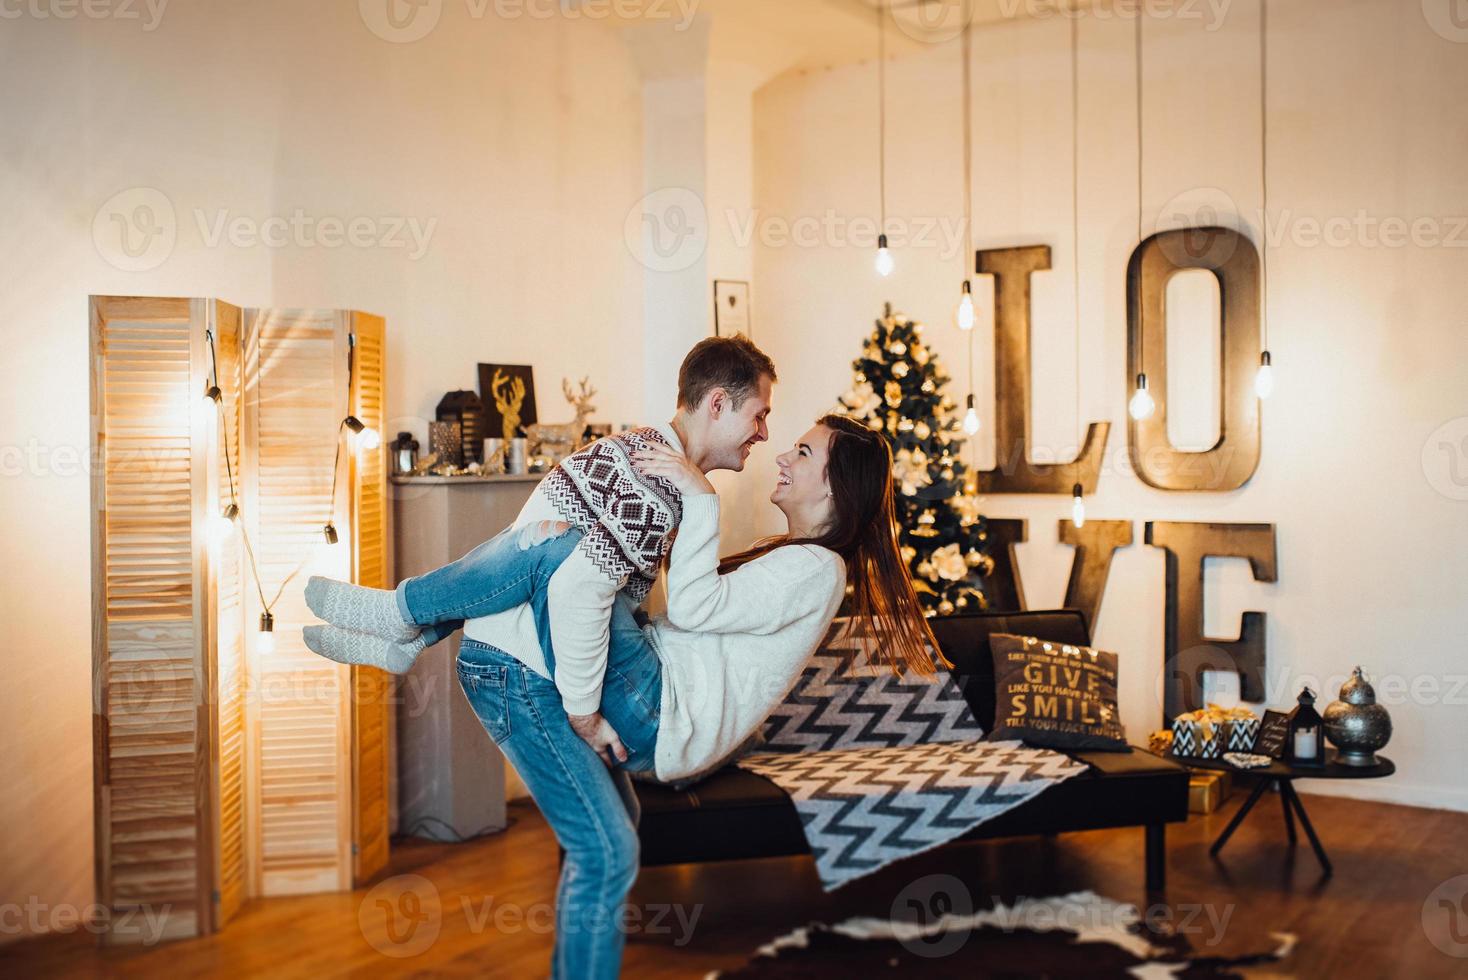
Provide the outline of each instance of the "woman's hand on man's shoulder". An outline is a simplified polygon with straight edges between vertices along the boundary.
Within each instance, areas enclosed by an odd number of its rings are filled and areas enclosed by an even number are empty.
[[[689,461],[686,455],[662,444],[651,443],[644,448],[634,451],[631,455],[634,465],[642,475],[664,478],[682,494],[688,496],[703,494],[712,494],[716,492],[706,475]]]

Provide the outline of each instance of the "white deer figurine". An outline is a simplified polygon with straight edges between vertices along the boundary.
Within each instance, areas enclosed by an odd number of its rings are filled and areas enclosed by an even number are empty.
[[[587,385],[589,378],[583,377],[579,382],[579,395],[572,387],[569,379],[563,378],[563,392],[566,399],[575,409],[575,417],[572,422],[556,424],[534,424],[524,428],[533,453],[552,455],[558,460],[579,448],[588,418],[595,409],[591,402],[597,391]]]

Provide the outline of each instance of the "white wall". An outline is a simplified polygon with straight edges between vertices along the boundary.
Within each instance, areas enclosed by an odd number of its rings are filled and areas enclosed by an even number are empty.
[[[220,297],[239,304],[353,307],[386,315],[389,332],[389,411],[419,433],[445,389],[477,388],[476,361],[531,362],[538,373],[542,419],[568,419],[558,380],[588,373],[599,390],[597,419],[642,420],[642,271],[622,242],[623,218],[642,191],[641,80],[617,31],[603,23],[519,19],[471,18],[471,5],[445,3],[439,25],[416,43],[389,43],[366,28],[355,3],[217,2],[168,4],[155,30],[140,21],[21,17],[0,21],[0,161],[0,342],[0,542],[0,618],[6,625],[6,683],[0,686],[0,780],[9,788],[0,806],[0,901],[87,904],[93,896],[88,519],[87,296],[94,293]],[[302,208],[312,219],[405,217],[432,231],[425,248],[210,246],[196,224],[195,210],[261,221]],[[176,214],[177,246],[157,268],[131,273],[110,265],[93,241],[93,216],[115,194],[137,186],[161,190]]]
[[[1468,87],[1468,47],[1433,32],[1416,0],[1272,4],[1270,44],[1271,224],[1290,218],[1271,257],[1271,336],[1279,388],[1264,408],[1262,464],[1251,483],[1234,493],[1166,493],[1143,486],[1126,465],[1125,267],[1137,237],[1132,21],[1093,17],[1081,23],[1080,197],[1081,401],[1083,421],[1111,419],[1108,465],[1089,511],[1093,518],[1132,519],[1136,543],[1116,557],[1095,641],[1122,654],[1123,718],[1138,740],[1160,722],[1164,571],[1162,553],[1141,543],[1146,519],[1270,523],[1278,526],[1278,584],[1253,583],[1243,560],[1212,560],[1206,572],[1208,633],[1233,637],[1246,608],[1268,613],[1269,701],[1284,706],[1306,681],[1331,698],[1354,664],[1390,678],[1396,776],[1386,781],[1310,783],[1308,789],[1468,810],[1468,664],[1468,502],[1468,487],[1451,485],[1429,434],[1467,412],[1468,231],[1461,226],[1468,211],[1468,117],[1459,94]],[[1059,18],[988,28],[974,37],[975,239],[979,247],[1049,244],[1054,268],[1034,280],[1034,441],[1069,460],[1076,444],[1068,27]],[[898,270],[885,282],[875,277],[869,238],[850,245],[843,224],[829,223],[808,246],[761,241],[755,256],[755,323],[783,376],[772,441],[783,446],[850,384],[849,362],[885,299],[929,325],[927,333],[954,376],[956,401],[966,392],[964,343],[949,320],[966,258],[937,244],[894,249]],[[1228,4],[1222,21],[1152,20],[1146,23],[1145,232],[1192,223],[1205,204],[1255,237],[1260,197],[1256,3]],[[875,219],[875,69],[867,64],[778,80],[756,95],[755,200],[763,219]],[[951,229],[960,209],[959,61],[956,42],[889,66],[888,201],[892,220],[939,219]],[[1011,496],[988,498],[988,515],[1029,519],[1030,539],[1018,555],[1032,608],[1060,604],[1073,553],[1055,540],[1068,498]],[[1312,244],[1308,222],[1358,215],[1420,219],[1457,244],[1386,246],[1370,230],[1341,245]],[[978,330],[978,392],[986,412],[977,460],[993,466],[991,351]],[[1182,375],[1206,377],[1195,351],[1172,351]],[[753,478],[773,480],[772,453],[757,454]],[[1184,419],[1180,428],[1195,434],[1208,419]]]

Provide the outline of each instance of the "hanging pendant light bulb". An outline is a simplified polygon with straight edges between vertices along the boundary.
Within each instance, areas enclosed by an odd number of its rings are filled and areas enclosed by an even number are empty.
[[[1266,236],[1261,236],[1260,257],[1261,294],[1259,315],[1262,344],[1259,367],[1254,380],[1255,395],[1261,400],[1269,398],[1274,389],[1274,380],[1269,342],[1269,244]],[[1267,151],[1268,145],[1267,52],[1267,0],[1260,0],[1259,26],[1260,118],[1261,133],[1260,140],[1261,220],[1267,223],[1269,198]]]
[[[259,623],[259,632],[257,633],[256,648],[259,653],[267,655],[274,653],[275,649],[275,639],[273,631],[274,620],[272,615],[268,610],[261,613]]]
[[[217,385],[211,384],[206,387],[204,394],[204,401],[211,405],[220,403],[222,398],[222,391]]]
[[[356,444],[359,449],[366,451],[376,450],[381,443],[380,434],[373,428],[366,425],[354,416],[348,415],[343,424],[356,436]]]
[[[875,261],[875,269],[879,275],[886,277],[890,275],[894,267],[894,262],[888,247],[888,240],[886,234],[880,234],[878,240],[878,248]]]
[[[1071,516],[1073,525],[1077,530],[1084,527],[1086,516],[1083,495],[1083,486],[1077,482],[1073,487],[1073,496]]]
[[[879,231],[875,268],[878,275],[885,278],[893,271],[894,263],[888,248],[888,240],[885,231],[886,222],[885,173],[885,13],[883,3],[879,0],[875,8],[877,32],[877,43],[876,62],[878,89],[878,223]]]
[[[1274,388],[1274,382],[1270,352],[1266,350],[1261,353],[1259,369],[1255,377],[1255,391],[1258,398],[1265,399],[1269,397]]]
[[[1129,412],[1132,418],[1140,421],[1148,418],[1152,415],[1155,408],[1155,403],[1148,389],[1146,373],[1139,373],[1136,378],[1136,390],[1129,403]]]
[[[338,543],[339,537],[333,522],[328,521],[323,528],[323,536],[327,545],[334,545]]]
[[[971,284],[966,278],[962,284],[961,296],[955,311],[955,321],[958,328],[962,331],[969,331],[973,329],[975,321],[975,311],[971,291]]]
[[[967,408],[963,423],[963,429],[967,435],[972,436],[978,432],[980,427],[980,420],[975,405],[975,397],[971,392],[967,397]]]
[[[209,520],[209,536],[216,546],[221,545],[228,541],[236,531],[239,517],[239,509],[237,505],[231,503],[218,513],[211,516]]]

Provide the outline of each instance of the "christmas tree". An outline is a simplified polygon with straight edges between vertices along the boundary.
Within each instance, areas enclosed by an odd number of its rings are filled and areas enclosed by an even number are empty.
[[[994,567],[986,552],[985,523],[966,478],[967,468],[958,455],[963,436],[955,404],[944,390],[950,379],[922,338],[922,325],[892,310],[889,303],[853,365],[854,387],[840,398],[839,412],[887,435],[894,457],[893,475],[901,551],[928,616],[981,609],[987,604],[979,583]]]

